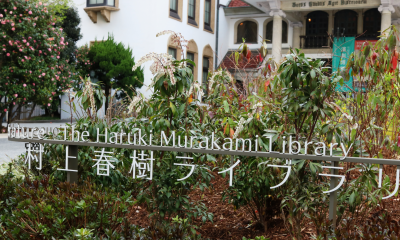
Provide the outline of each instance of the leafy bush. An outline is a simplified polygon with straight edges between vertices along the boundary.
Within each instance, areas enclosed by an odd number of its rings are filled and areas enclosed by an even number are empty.
[[[51,183],[46,176],[41,180],[36,180],[32,181],[28,179],[22,184],[15,189],[15,194],[9,199],[16,204],[15,208],[10,208],[4,209],[1,217],[1,231],[0,236],[13,239],[46,239],[71,237],[78,229],[85,228],[95,231],[97,236],[102,236],[107,232],[114,231],[122,226],[129,226],[126,215],[133,204],[133,200],[130,192],[120,195],[109,189],[99,190],[99,188],[88,180],[83,184],[79,186],[66,183]]]

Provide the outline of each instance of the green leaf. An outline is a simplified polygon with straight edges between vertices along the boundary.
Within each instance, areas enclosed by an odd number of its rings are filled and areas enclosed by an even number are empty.
[[[356,198],[355,192],[353,192],[350,197],[349,200],[349,204],[352,205],[353,205],[353,204],[355,200],[355,196]]]
[[[389,47],[390,49],[394,49],[394,48],[396,45],[396,37],[393,33],[393,35],[390,35],[388,41],[389,39]]]
[[[228,113],[229,113],[230,110],[228,102],[225,100],[223,101],[225,112]]]
[[[351,134],[351,138],[350,138],[352,142],[354,142],[357,131],[356,129],[352,129]]]
[[[177,114],[177,110],[175,106],[171,101],[170,103],[170,107],[174,116],[178,115]]]
[[[216,162],[217,161],[215,157],[211,155],[207,154],[207,160],[210,161]]]
[[[316,74],[314,70],[315,69],[311,70],[310,75],[312,79],[315,79]]]
[[[327,135],[327,142],[330,143],[332,142],[333,136],[333,131],[329,131]]]

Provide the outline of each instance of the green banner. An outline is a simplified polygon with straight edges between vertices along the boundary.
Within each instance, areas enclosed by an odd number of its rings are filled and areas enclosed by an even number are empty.
[[[346,67],[347,62],[350,55],[355,49],[355,37],[342,37],[340,38],[335,38],[334,41],[333,48],[332,71],[333,73],[339,71],[339,72]],[[348,79],[344,79],[344,85],[342,85],[338,84],[336,90],[342,92],[348,92],[352,90],[353,88],[353,79],[351,75],[351,69],[350,72],[350,78]]]

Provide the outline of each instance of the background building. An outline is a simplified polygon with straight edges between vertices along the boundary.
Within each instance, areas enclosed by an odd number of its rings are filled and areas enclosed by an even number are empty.
[[[171,42],[167,35],[156,38],[156,34],[164,30],[171,30],[181,33],[187,40],[191,40],[188,50],[184,53],[186,57],[192,59],[197,65],[194,71],[195,79],[204,82],[208,71],[221,65],[229,69],[229,64],[221,64],[230,55],[230,51],[238,49],[244,37],[254,53],[261,47],[262,38],[268,39],[269,56],[278,62],[288,51],[290,47],[302,48],[307,57],[327,59],[332,59],[332,48],[331,39],[338,36],[345,37],[353,36],[360,40],[376,40],[380,30],[388,28],[392,24],[400,26],[400,0],[321,0],[317,1],[291,0],[150,0],[143,1],[132,0],[73,0],[79,12],[83,37],[78,44],[82,45],[106,38],[109,33],[114,35],[115,40],[131,47],[136,60],[150,52],[167,52],[179,59],[183,56]],[[144,64],[145,85],[151,82],[152,75],[149,69],[151,62]],[[144,86],[141,90],[147,97],[152,93]],[[249,64],[248,68],[255,68],[258,66]]]

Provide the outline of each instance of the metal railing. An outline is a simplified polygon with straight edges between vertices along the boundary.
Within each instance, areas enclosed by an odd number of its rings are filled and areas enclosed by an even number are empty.
[[[68,160],[66,168],[72,171],[67,172],[67,181],[73,183],[78,183],[78,152],[79,146],[85,146],[103,148],[118,148],[155,151],[165,151],[187,153],[195,153],[217,155],[244,156],[249,156],[270,158],[291,159],[299,159],[323,161],[328,161],[332,165],[324,166],[331,169],[331,174],[324,174],[327,176],[331,176],[330,183],[330,190],[333,191],[329,193],[329,218],[334,226],[336,225],[337,197],[338,178],[336,178],[339,173],[339,163],[342,162],[358,163],[375,164],[379,164],[379,176],[382,180],[382,173],[383,165],[388,165],[397,166],[396,175],[396,186],[393,192],[389,197],[393,196],[399,187],[400,164],[400,160],[396,159],[382,159],[374,158],[352,157],[333,156],[325,155],[324,156],[303,154],[293,154],[276,152],[228,150],[218,149],[186,148],[169,146],[147,145],[140,145],[116,143],[86,142],[81,142],[66,140],[45,139],[31,138],[20,138],[9,133],[8,141],[48,144],[56,144],[68,146],[68,156],[77,156]],[[44,131],[49,133],[53,131],[48,128]],[[286,167],[290,168],[291,164]]]
[[[300,36],[300,47],[301,49],[320,48],[326,48],[330,47],[330,39],[328,35],[306,35],[304,36]]]

